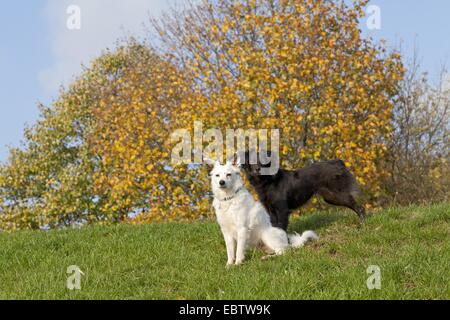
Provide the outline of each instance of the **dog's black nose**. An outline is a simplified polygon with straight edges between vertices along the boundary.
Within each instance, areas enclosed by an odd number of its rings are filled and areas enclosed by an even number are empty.
[[[223,180],[222,180],[219,182],[220,186],[224,186],[225,185],[225,181]]]

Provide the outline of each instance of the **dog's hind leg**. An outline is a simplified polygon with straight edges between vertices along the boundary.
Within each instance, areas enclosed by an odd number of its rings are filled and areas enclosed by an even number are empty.
[[[348,198],[346,202],[347,204],[346,206],[356,212],[358,216],[360,219],[361,223],[364,223],[365,221],[365,207],[359,204],[358,203],[355,198],[352,194],[348,194],[347,196]]]
[[[354,208],[352,208],[358,215],[360,219],[361,223],[363,223],[365,222],[366,212],[364,206],[363,206],[359,204],[355,201]]]
[[[361,205],[357,203],[354,196],[350,193],[334,193],[328,190],[320,190],[319,193],[324,199],[326,203],[333,205],[346,207],[352,210],[357,214],[363,224],[365,220],[365,208]]]
[[[270,227],[263,231],[262,230],[261,239],[264,244],[273,254],[262,258],[265,259],[274,255],[282,255],[289,246],[288,238],[286,233],[281,229],[273,227]]]

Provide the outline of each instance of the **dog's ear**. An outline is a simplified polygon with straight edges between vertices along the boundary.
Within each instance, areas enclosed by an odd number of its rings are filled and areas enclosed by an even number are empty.
[[[213,160],[207,157],[204,157],[203,159],[203,163],[206,167],[208,171],[208,174],[211,175],[211,171],[212,171],[219,161]]]
[[[238,151],[234,156],[233,161],[233,165],[239,168],[242,168],[246,162],[246,157],[247,159],[248,150],[247,152],[243,151]]]
[[[280,164],[279,153],[274,151],[274,152],[268,150],[259,154],[259,161],[261,169],[261,174],[266,175],[275,175],[279,172],[280,166]]]
[[[242,152],[240,155],[241,163],[243,165],[257,165],[259,162],[259,154],[257,150],[255,149],[250,149],[245,152],[246,153]]]
[[[234,165],[239,168],[243,167],[242,166],[245,162],[245,154],[244,154],[241,152],[237,153],[236,153],[234,157]]]
[[[234,155],[227,160],[227,164],[232,166],[240,168],[241,165],[240,162],[239,156],[236,154]]]

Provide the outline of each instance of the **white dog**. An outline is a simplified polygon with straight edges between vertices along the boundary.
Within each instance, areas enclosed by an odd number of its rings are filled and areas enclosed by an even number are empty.
[[[212,189],[214,196],[213,206],[226,243],[228,260],[227,265],[228,267],[234,264],[238,265],[244,262],[246,249],[250,247],[257,247],[263,245],[272,254],[280,255],[290,247],[301,247],[310,240],[317,240],[318,236],[312,231],[305,231],[301,237],[299,234],[288,234],[280,228],[271,227],[270,218],[266,210],[260,202],[256,202],[253,197],[244,186],[241,176],[239,165],[233,165],[230,161],[223,165],[216,161],[211,174]]]

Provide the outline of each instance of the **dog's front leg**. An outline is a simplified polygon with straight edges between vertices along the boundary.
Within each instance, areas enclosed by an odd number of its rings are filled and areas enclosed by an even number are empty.
[[[226,245],[227,253],[228,260],[227,261],[227,265],[225,266],[229,267],[233,265],[235,261],[235,241],[231,235],[227,234],[224,233],[224,237]]]
[[[271,225],[275,227],[278,227],[278,218],[276,212],[276,210],[274,213],[274,209],[272,209],[268,210],[268,211],[270,219]]]
[[[279,228],[285,231],[287,231],[288,228],[290,211],[286,204],[285,204],[283,200],[282,202],[276,205],[273,209],[273,213],[277,218],[277,224],[272,224],[272,226]]]
[[[246,228],[242,228],[238,230],[237,237],[237,244],[236,261],[236,265],[238,265],[242,264],[245,258],[245,254],[249,230]]]

